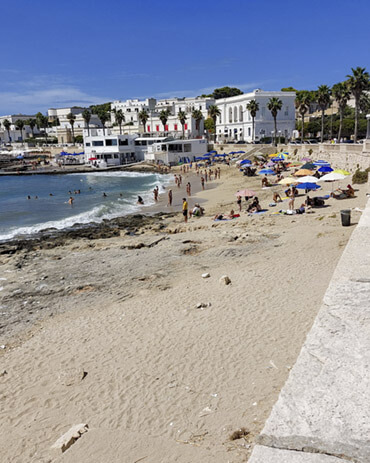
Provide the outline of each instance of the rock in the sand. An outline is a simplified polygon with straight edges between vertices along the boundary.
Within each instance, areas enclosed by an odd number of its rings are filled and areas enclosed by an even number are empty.
[[[225,285],[229,285],[231,283],[231,279],[226,275],[224,275],[220,278],[219,282],[225,284]]]
[[[203,273],[202,276],[202,278],[209,278],[210,276],[210,274],[208,273]]]
[[[70,386],[76,384],[80,382],[86,377],[87,373],[84,369],[80,368],[70,368],[63,371],[59,374],[59,378],[61,383],[66,386]]]
[[[88,425],[84,423],[82,424],[75,425],[55,442],[51,448],[61,453],[65,452],[68,448],[76,442],[82,435],[88,431]]]

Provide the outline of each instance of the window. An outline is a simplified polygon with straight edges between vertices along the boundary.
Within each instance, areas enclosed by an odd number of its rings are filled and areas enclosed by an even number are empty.
[[[184,144],[184,152],[191,152],[191,145],[190,143],[188,144]]]
[[[167,123],[165,126],[165,131],[168,131],[169,130],[168,125]]]
[[[125,140],[120,139],[119,141],[119,145],[122,146],[128,145],[128,139],[123,139]]]
[[[238,120],[238,114],[237,107],[234,107],[234,122],[237,122]]]
[[[265,115],[265,109],[267,108],[263,107],[262,108],[261,113],[263,118]]]
[[[174,130],[177,131],[178,129],[178,124],[174,124]]]
[[[187,130],[188,129],[188,125],[186,122],[184,125],[184,130]]]
[[[221,125],[222,122],[221,113],[219,116],[219,122]]]
[[[156,131],[159,132],[159,125],[156,125]]]
[[[284,115],[287,116],[289,115],[289,106],[287,106],[285,107],[285,111]]]
[[[150,125],[148,125],[147,128],[147,132],[150,132]]]
[[[239,121],[242,122],[243,120],[243,109],[241,105],[239,107]]]
[[[162,152],[163,151],[167,151],[167,148],[165,144],[162,144],[161,147]]]
[[[103,140],[97,140],[92,142],[92,146],[104,146],[104,144]]]
[[[229,123],[232,123],[232,109],[230,106],[229,111]]]
[[[106,146],[117,146],[117,139],[106,139]]]
[[[248,131],[248,136],[251,136],[251,129],[249,126]]]
[[[88,147],[92,145],[91,144],[90,142],[86,142],[86,144],[84,144]]]

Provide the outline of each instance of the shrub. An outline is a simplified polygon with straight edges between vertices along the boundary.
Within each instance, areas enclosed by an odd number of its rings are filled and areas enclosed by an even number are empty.
[[[367,182],[368,180],[368,171],[362,171],[358,169],[355,173],[352,178],[352,183],[355,184],[363,184]]]

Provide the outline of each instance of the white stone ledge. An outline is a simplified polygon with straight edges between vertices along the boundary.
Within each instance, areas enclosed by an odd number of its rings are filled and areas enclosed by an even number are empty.
[[[272,453],[268,458],[269,450],[284,449],[298,455],[307,452],[311,454],[331,455],[337,461],[352,461],[358,463],[370,463],[370,201],[369,201],[358,225],[352,235],[339,262],[325,296],[323,305],[306,340],[299,356],[258,440],[265,447],[261,450],[256,446],[249,463],[312,462],[317,460],[291,459],[283,459]],[[261,459],[258,453],[264,451],[266,456]]]

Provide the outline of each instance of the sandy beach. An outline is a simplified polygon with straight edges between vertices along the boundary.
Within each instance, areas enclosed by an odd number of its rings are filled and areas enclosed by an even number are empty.
[[[293,365],[320,306],[322,298],[341,254],[366,202],[366,185],[356,186],[356,198],[345,200],[328,199],[327,206],[302,215],[288,216],[273,213],[289,207],[287,201],[269,208],[273,191],[283,192],[283,187],[261,189],[261,177],[246,178],[234,167],[222,166],[220,180],[209,182],[201,192],[199,175],[185,174],[182,188],[174,188],[173,207],[167,207],[167,191],[151,212],[164,213],[151,220],[136,221],[133,234],[123,227],[107,238],[80,237],[64,240],[62,246],[46,241],[15,252],[4,247],[1,251],[0,385],[2,406],[0,410],[0,456],[3,463],[56,462],[72,463],[165,462],[239,463],[247,461],[255,441]],[[213,215],[237,209],[235,193],[239,188],[251,188],[256,192],[266,213],[250,216],[243,211],[237,220],[214,222]],[[86,423],[90,429],[64,453],[50,449],[59,437],[78,423]],[[187,181],[191,181],[193,192],[189,205],[200,202],[206,211],[202,218],[192,218],[185,225],[180,211]],[[340,209],[352,209],[352,227],[341,227]],[[229,436],[240,428],[245,428],[245,436],[232,440]],[[226,274],[232,282],[227,285],[219,280]],[[296,199],[296,208],[305,200],[303,195]],[[330,183],[318,195],[331,190]]]

